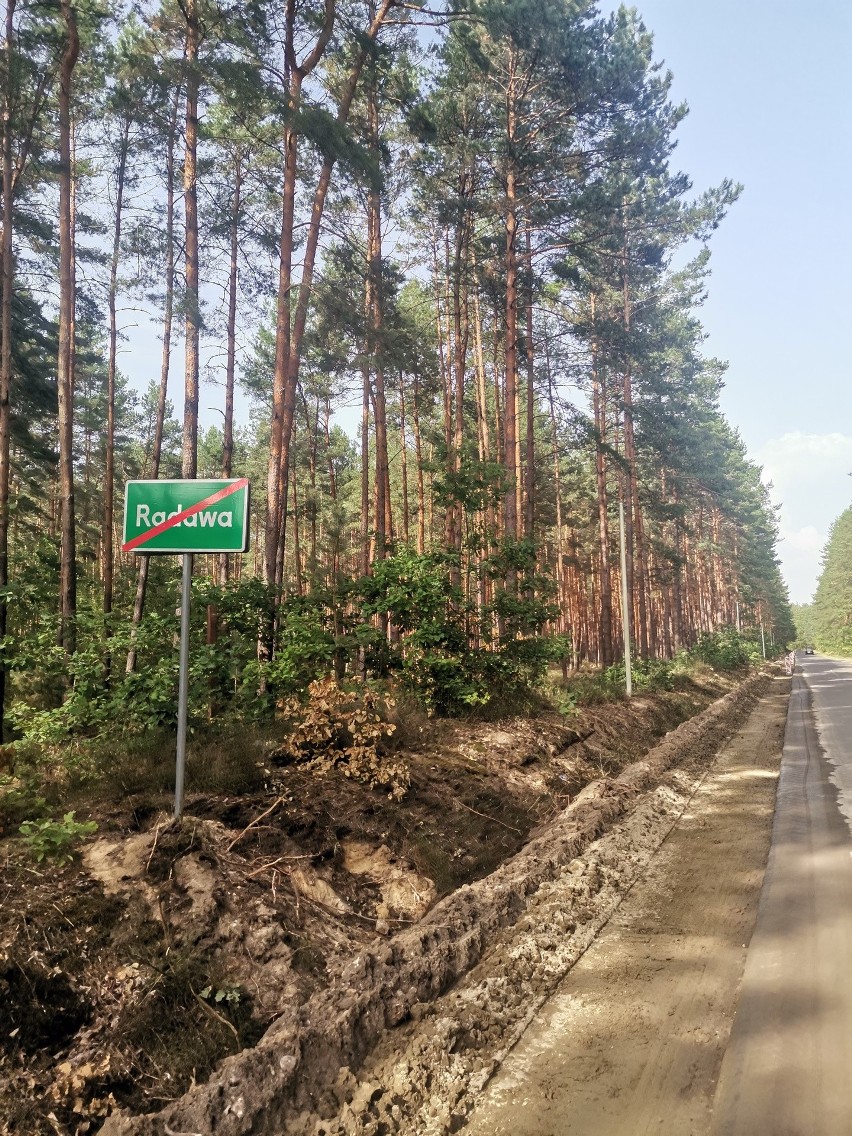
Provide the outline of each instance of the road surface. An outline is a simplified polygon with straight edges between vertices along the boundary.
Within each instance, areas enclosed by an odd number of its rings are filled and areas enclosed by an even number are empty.
[[[714,1136],[847,1136],[852,1130],[852,843],[852,663],[800,656],[800,672],[794,676],[772,845],[756,927],[749,950],[738,1008],[718,1087],[712,1130]]]
[[[785,679],[723,753],[644,881],[636,885],[602,935],[571,973],[493,1079],[464,1132],[475,1136],[850,1136],[852,1125],[852,664],[800,655],[785,722]],[[782,737],[783,761],[773,822],[773,808]]]

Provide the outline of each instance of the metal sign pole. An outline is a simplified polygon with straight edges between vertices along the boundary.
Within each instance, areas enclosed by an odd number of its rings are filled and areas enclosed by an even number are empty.
[[[629,599],[627,581],[624,509],[623,502],[619,501],[620,562],[621,566],[624,643],[624,655],[626,678],[626,693],[628,698],[632,697],[631,647],[630,638],[630,628]]]
[[[223,479],[158,479],[127,482],[125,489],[124,518],[122,552],[177,554],[183,555],[181,603],[180,657],[174,818],[179,820],[183,811],[188,702],[191,587],[193,553],[243,553],[249,548],[250,483],[247,477]]]
[[[191,553],[184,553],[183,558],[181,604],[181,615],[178,712],[174,818],[180,819],[183,807],[188,701],[191,586],[193,557]]]

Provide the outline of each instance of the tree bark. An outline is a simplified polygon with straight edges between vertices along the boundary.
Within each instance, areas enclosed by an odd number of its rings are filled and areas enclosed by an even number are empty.
[[[73,429],[73,328],[75,303],[73,273],[71,126],[71,98],[73,75],[80,48],[75,12],[69,0],[61,0],[61,11],[65,29],[65,38],[60,67],[59,101],[58,105],[60,189],[59,212],[59,333],[57,374],[60,466],[60,613],[58,642],[71,655],[76,646],[76,539],[74,505]]]
[[[420,424],[419,389],[419,378],[415,370],[414,379],[412,418],[413,422],[417,476],[418,525],[417,544],[417,551],[420,556],[425,552],[426,510],[423,464],[422,443]]]
[[[361,537],[360,570],[362,576],[368,576],[370,569],[370,518],[371,514],[370,501],[369,431],[370,417],[370,388],[369,357],[365,350],[362,368],[362,405],[361,428]]]
[[[179,88],[174,95],[169,119],[166,155],[166,236],[164,273],[166,287],[163,316],[163,342],[160,380],[152,446],[150,475],[152,479],[157,479],[160,468],[170,365],[174,296],[175,147],[180,96]],[[137,584],[132,617],[131,645],[129,649],[126,664],[126,674],[135,672],[137,658],[136,637],[144,611],[150,560],[150,555],[141,554],[139,558]]]
[[[600,617],[599,644],[600,663],[606,667],[612,663],[614,654],[612,618],[612,585],[609,558],[608,500],[607,493],[605,442],[607,433],[606,412],[606,394],[597,356],[597,345],[593,338],[592,351],[592,378],[594,418],[596,434],[595,461],[598,522]],[[593,323],[595,318],[595,297],[591,298],[591,315]]]
[[[408,466],[406,426],[405,388],[402,370],[399,375],[400,423],[401,490],[402,496],[402,536],[406,545],[409,541],[409,532],[410,518],[408,490]]]
[[[182,475],[183,479],[194,479],[197,475],[197,448],[200,363],[199,348],[201,318],[200,311],[197,189],[198,100],[199,92],[198,51],[199,43],[199,25],[197,0],[186,0],[184,11],[186,18],[185,61],[186,67],[186,90],[183,179],[185,224],[185,352]]]
[[[0,642],[6,638],[8,623],[8,604],[6,592],[9,582],[9,564],[8,557],[9,535],[11,394],[13,375],[12,336],[12,298],[14,285],[13,214],[13,162],[12,135],[14,40],[15,36],[14,19],[16,0],[7,0],[4,53],[5,57],[5,76],[2,124],[2,160],[3,226],[0,247],[0,261],[2,265],[2,296],[0,300]],[[0,745],[4,742],[6,670],[5,662],[0,658]]]
[[[273,406],[267,495],[265,579],[275,589],[280,591],[280,562],[270,550],[278,546],[277,531],[283,523],[281,502],[285,501],[296,394],[301,360],[301,348],[312,292],[313,276],[324,209],[336,157],[330,153],[323,161],[314,196],[308,228],[302,274],[292,329],[280,358],[276,348],[276,368],[273,392]],[[348,74],[343,87],[336,118],[339,126],[347,122],[360,76],[369,54],[369,47],[364,44]],[[299,67],[303,76],[315,67],[325,49],[333,27],[336,6],[334,0],[326,0],[324,22],[313,51]],[[365,41],[374,40],[396,0],[384,0],[362,35]],[[290,69],[296,70],[295,59],[291,48]],[[288,276],[287,286],[288,308],[291,283]],[[292,229],[288,244],[292,250]],[[282,242],[285,235],[282,227]]]
[[[367,292],[368,346],[367,355],[368,365],[372,363],[374,378],[375,470],[375,554],[377,560],[384,560],[388,543],[393,539],[390,494],[383,336],[383,327],[381,205],[381,196],[378,187],[374,185],[369,188],[367,199],[368,220],[366,288]],[[375,161],[379,160],[379,134],[378,109],[374,84],[370,82],[367,101],[371,152]]]
[[[108,297],[109,325],[109,338],[107,384],[107,420],[104,483],[103,542],[103,602],[104,614],[108,615],[113,611],[114,551],[113,543],[115,476],[115,403],[118,329],[116,308],[118,267],[119,263],[124,189],[131,120],[128,112],[122,124],[117,167],[115,211]]]
[[[515,540],[518,534],[518,496],[520,489],[518,439],[518,369],[517,348],[518,260],[517,247],[518,225],[517,175],[513,158],[510,154],[507,160],[505,187],[506,202],[504,219],[505,239],[505,328],[504,347],[505,365],[504,440],[503,451],[508,483],[503,506],[504,536],[505,540]],[[506,133],[509,150],[514,145],[517,126],[514,61],[511,59],[506,98]]]
[[[300,64],[297,59],[295,28],[296,0],[287,0],[285,53],[289,86],[288,97],[290,116],[284,135],[285,157],[280,244],[280,263],[276,326],[276,348],[267,486],[264,576],[275,598],[279,597],[283,581],[283,557],[286,534],[287,481],[289,473],[289,450],[293,427],[298,368],[293,366],[293,353],[297,350],[292,323],[292,259],[294,243],[295,194],[297,178],[298,136],[295,120],[301,105],[301,93],[304,80],[316,66],[325,51],[332,33],[336,16],[336,0],[325,0],[323,23],[313,46]],[[309,245],[315,227],[317,244],[328,184],[323,187],[324,163],[315,196],[309,235]],[[313,264],[308,265],[309,250],[306,249],[303,284],[306,272],[311,276]],[[315,257],[316,247],[310,257]]]
[[[238,284],[239,226],[240,221],[243,168],[243,155],[239,150],[235,158],[234,173],[234,184],[231,203],[230,228],[230,252],[228,286],[228,308],[226,334],[225,406],[223,423],[222,478],[230,479],[233,471],[234,392],[235,384],[236,332]],[[226,553],[217,556],[217,583],[223,587],[229,579],[230,556]]]
[[[534,437],[535,421],[535,358],[533,334],[534,328],[532,258],[530,230],[528,224],[525,233],[525,267],[526,271],[525,290],[525,308],[526,320],[525,337],[527,372],[526,393],[526,421],[524,487],[523,501],[524,505],[524,536],[531,540],[534,535],[535,494],[535,441]]]

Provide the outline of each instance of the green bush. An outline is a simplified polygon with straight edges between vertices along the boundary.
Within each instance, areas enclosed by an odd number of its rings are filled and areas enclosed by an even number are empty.
[[[514,641],[497,650],[476,649],[454,654],[437,650],[407,650],[402,669],[402,684],[424,707],[430,715],[448,717],[497,717],[527,712],[532,706],[542,706],[542,700],[535,693],[544,679],[553,649],[548,638]]]
[[[71,861],[75,854],[73,846],[82,838],[97,831],[98,826],[94,821],[78,822],[74,819],[74,811],[68,811],[61,820],[33,820],[24,822],[19,829],[24,841],[38,862],[49,859],[60,865]]]
[[[760,658],[756,644],[749,644],[732,626],[716,632],[703,634],[690,652],[690,657],[706,663],[715,669],[723,671],[741,669],[754,663]]]

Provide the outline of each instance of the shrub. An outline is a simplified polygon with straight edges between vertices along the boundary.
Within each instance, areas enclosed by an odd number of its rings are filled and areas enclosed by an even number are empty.
[[[755,653],[734,628],[730,627],[716,632],[703,634],[689,653],[692,657],[706,663],[718,670],[733,670],[748,666],[756,661]]]
[[[469,650],[455,654],[437,649],[409,649],[403,662],[402,679],[405,686],[421,703],[430,715],[453,717],[485,716],[497,717],[528,712],[530,708],[543,704],[535,693],[545,676],[552,651],[548,638],[512,640],[497,650]]]
[[[32,820],[24,822],[19,829],[25,842],[39,863],[49,858],[59,865],[69,862],[75,857],[73,847],[81,838],[97,831],[98,826],[94,821],[78,822],[74,820],[74,811],[70,811],[60,820],[47,819],[39,821]]]
[[[321,776],[336,768],[345,776],[367,785],[386,789],[391,798],[400,799],[408,788],[410,777],[407,766],[387,754],[386,744],[396,727],[385,719],[393,701],[369,687],[348,689],[339,685],[332,676],[313,681],[308,688],[306,701],[293,697],[284,702],[281,709],[292,725],[290,737],[274,757],[297,761],[310,771]]]

